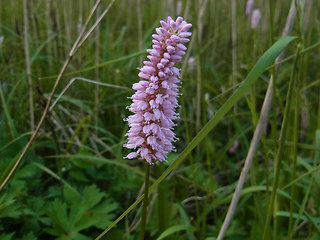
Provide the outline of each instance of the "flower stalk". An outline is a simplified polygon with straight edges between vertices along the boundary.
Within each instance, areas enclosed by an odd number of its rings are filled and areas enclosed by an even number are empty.
[[[149,184],[150,168],[150,164],[146,164],[145,184],[144,189],[144,197],[142,205],[141,222],[141,227],[139,240],[144,240],[145,232],[146,221],[147,215],[148,196],[149,188]]]

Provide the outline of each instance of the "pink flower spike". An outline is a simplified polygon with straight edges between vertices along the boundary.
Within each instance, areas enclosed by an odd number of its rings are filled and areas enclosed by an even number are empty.
[[[246,7],[246,15],[250,15],[252,11],[254,0],[247,0]]]
[[[165,161],[168,153],[176,149],[171,143],[177,140],[173,131],[175,125],[174,120],[178,119],[178,113],[174,112],[178,106],[178,88],[180,73],[180,69],[174,66],[176,62],[180,62],[185,54],[187,48],[183,45],[190,41],[191,32],[187,32],[192,25],[184,21],[182,17],[178,17],[175,22],[171,17],[167,17],[167,21],[160,20],[161,27],[156,28],[156,34],[152,34],[153,40],[152,49],[146,50],[150,54],[146,57],[151,61],[144,61],[144,65],[140,70],[138,76],[144,80],[134,83],[132,87],[136,92],[131,98],[133,102],[128,109],[134,114],[128,117],[129,130],[126,135],[128,138],[128,143],[123,146],[129,149],[136,149],[135,151],[128,154],[126,158],[130,159],[137,158],[151,164],[157,161]]]
[[[257,28],[259,22],[261,17],[261,14],[260,9],[255,9],[255,11],[254,9],[252,13],[251,24],[251,28],[253,29]]]

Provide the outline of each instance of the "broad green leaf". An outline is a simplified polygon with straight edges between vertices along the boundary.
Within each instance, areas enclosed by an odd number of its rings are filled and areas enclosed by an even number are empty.
[[[89,180],[83,172],[84,171],[82,171],[78,169],[73,169],[69,171],[69,175],[76,180],[80,182],[85,182],[86,184]]]
[[[57,198],[52,202],[46,214],[51,218],[52,222],[45,231],[53,235],[61,237],[61,239],[71,237],[71,239],[75,239],[75,234],[80,234],[80,231],[87,229],[94,226],[102,229],[112,222],[114,215],[114,210],[118,209],[118,204],[110,198],[105,200],[106,194],[102,192],[94,185],[86,187],[82,192],[80,197],[76,195],[64,184],[64,196],[66,203]]]
[[[77,202],[81,200],[79,192],[76,192],[76,190],[71,190],[69,186],[68,188],[68,185],[64,184],[63,189],[63,194],[65,201],[69,204],[73,204],[71,203]]]
[[[87,187],[86,187],[83,192],[83,196],[85,203],[86,204],[88,209],[92,208],[94,206],[99,203],[106,194],[102,192],[100,192],[98,188],[94,185],[91,186]]]
[[[72,226],[70,224],[68,220],[67,211],[67,204],[58,199],[55,199],[50,208],[47,212],[48,215],[52,220],[54,224],[54,226],[57,231],[55,234],[58,235],[62,233],[68,232],[72,230]]]
[[[88,209],[84,203],[80,201],[72,203],[70,209],[69,213],[68,220],[69,221],[71,226],[72,226],[72,230],[73,229],[79,230],[74,227],[77,225],[77,224],[81,219],[84,214]]]
[[[92,211],[95,214],[93,215],[99,216],[99,221],[94,225],[98,228],[103,229],[112,223],[112,221],[114,218],[114,211],[118,209],[118,203],[115,202],[110,200],[107,200],[98,205],[93,208]]]

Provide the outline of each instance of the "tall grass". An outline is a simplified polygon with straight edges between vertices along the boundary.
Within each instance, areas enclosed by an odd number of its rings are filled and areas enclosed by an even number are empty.
[[[290,35],[294,37],[281,38],[291,1],[254,1],[254,8],[260,8],[262,16],[258,29],[250,29],[250,16],[245,15],[245,1],[197,1],[181,0],[181,15],[193,24],[193,35],[182,65],[182,78],[180,118],[177,123],[176,133],[180,140],[176,142],[177,152],[169,154],[168,163],[155,164],[150,171],[149,205],[146,217],[145,239],[216,239],[222,226],[255,132],[259,125],[260,112],[271,75],[273,79],[273,102],[262,137],[252,155],[252,165],[238,193],[239,197],[223,239],[320,239],[319,149],[320,105],[318,64],[319,56],[319,7],[315,0],[295,1],[299,11]],[[116,0],[98,25],[90,30],[90,35],[81,32],[96,1],[46,1],[38,0],[24,1],[27,8],[17,0],[0,3],[0,36],[5,37],[0,47],[0,183],[4,187],[0,192],[0,239],[99,239],[137,239],[139,235],[140,213],[139,203],[143,200],[144,165],[138,160],[123,160],[127,152],[122,147],[125,141],[124,135],[128,128],[123,120],[129,114],[125,108],[130,101],[126,98],[132,94],[131,85],[138,81],[137,70],[146,55],[143,49],[150,48],[151,36],[160,20],[168,16],[177,17],[178,1]],[[86,31],[97,23],[111,1],[102,1],[87,25]],[[30,127],[40,122],[37,137],[27,146],[31,136]],[[274,60],[285,49],[283,60],[273,65]],[[17,170],[11,171],[18,161]]]

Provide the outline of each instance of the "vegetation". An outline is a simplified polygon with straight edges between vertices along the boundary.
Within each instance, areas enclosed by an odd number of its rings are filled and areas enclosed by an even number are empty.
[[[0,3],[0,219],[0,240],[73,239],[138,239],[146,164],[142,161],[122,159],[130,152],[123,147],[128,126],[123,120],[130,114],[126,108],[130,103],[131,85],[139,80],[137,67],[141,67],[147,55],[145,49],[151,48],[151,37],[162,18],[181,16],[193,25],[191,41],[182,63],[182,78],[179,115],[175,132],[179,140],[175,144],[178,151],[168,154],[168,162],[155,164],[150,167],[150,182],[145,239],[216,239],[223,224],[245,162],[247,167],[243,173],[244,185],[223,239],[320,239],[320,85],[318,68],[319,58],[319,4],[311,0],[292,0],[297,12],[291,17],[289,13],[291,1],[254,0],[254,8],[261,10],[261,18],[256,28],[251,28],[251,14],[246,14],[246,1],[170,0],[159,1],[141,0],[102,1],[86,27],[86,22],[96,2],[92,0],[69,1],[65,0],[14,0]],[[44,113],[46,117],[25,156],[23,152]],[[100,22],[86,41],[74,45],[78,36],[83,36],[96,22]],[[62,67],[67,65],[51,101],[50,96]],[[267,96],[272,96],[271,110],[261,109]],[[8,176],[21,156],[22,160],[10,179]],[[248,164],[253,144],[257,144],[257,149],[253,151],[252,165]],[[292,26],[287,35],[282,32],[291,22]],[[274,86],[267,91],[271,78]],[[264,134],[256,138],[259,131]]]

